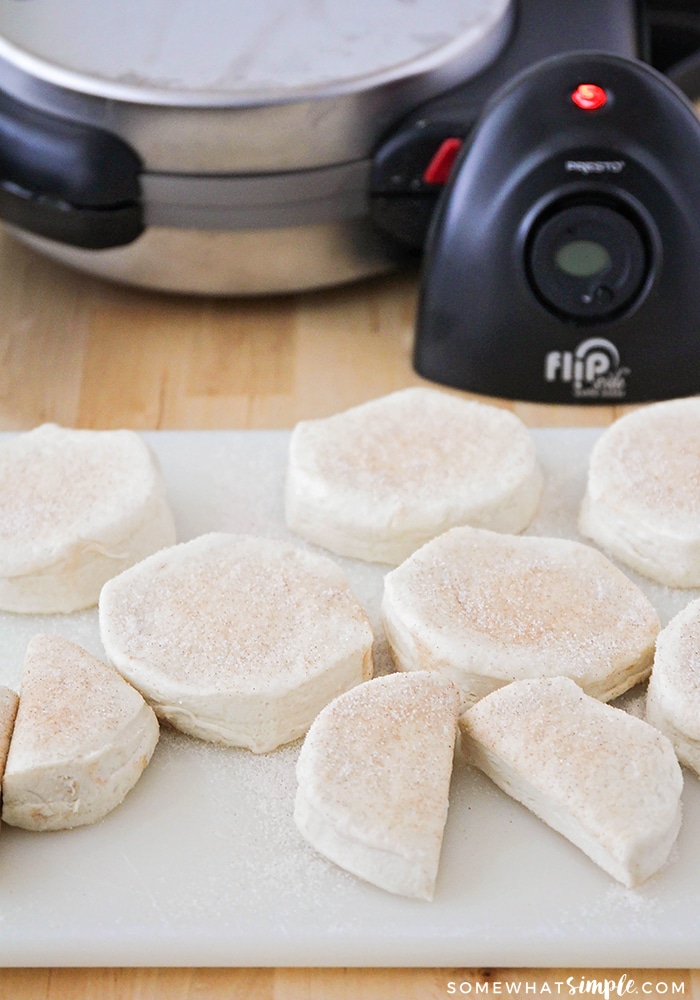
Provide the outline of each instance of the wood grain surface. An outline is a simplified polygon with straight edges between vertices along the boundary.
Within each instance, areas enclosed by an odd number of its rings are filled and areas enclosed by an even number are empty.
[[[2,234],[0,244],[0,430],[23,430],[45,421],[90,428],[128,427],[136,429],[291,428],[298,419],[329,414],[388,391],[423,382],[410,368],[418,276],[405,272],[330,291],[259,299],[196,299],[120,287],[68,270]],[[324,1000],[436,1000],[451,996],[580,996],[598,995],[619,996],[700,998],[700,972],[687,970],[397,969],[49,969],[0,969],[0,1000]],[[611,407],[561,407],[491,401],[512,408],[529,426],[605,426],[622,411]]]

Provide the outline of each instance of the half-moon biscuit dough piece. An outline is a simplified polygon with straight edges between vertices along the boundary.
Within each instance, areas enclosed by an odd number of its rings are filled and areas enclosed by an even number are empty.
[[[107,579],[160,548],[175,541],[175,526],[156,459],[138,434],[128,430],[102,431],[66,429],[53,424],[46,424],[13,437],[0,444],[0,609],[16,612],[39,613],[71,612],[97,604],[101,586]]]
[[[4,686],[0,686],[0,786],[1,786],[5,770],[7,757],[19,701],[17,694],[12,690]]]
[[[460,719],[461,748],[468,761],[483,771],[501,788],[587,854],[599,866],[629,888],[641,884],[666,863],[681,824],[682,773],[669,739],[645,721],[586,695],[572,680],[562,677],[521,680],[497,690],[466,711]]]
[[[691,602],[664,627],[658,636],[652,671],[647,690],[646,709],[647,720],[667,735],[673,744],[680,761],[700,775],[700,598]]]
[[[96,822],[121,803],[137,781],[150,760],[159,737],[157,717],[138,692],[113,669],[82,648],[58,635],[39,634],[28,643],[21,682],[19,706],[9,751],[3,786],[2,819],[9,824],[31,830],[67,829]]]
[[[467,524],[516,534],[529,525],[539,504],[543,480],[532,439],[525,425],[509,411],[428,388],[404,389],[327,418],[301,422],[295,427],[290,442],[285,501],[287,525],[295,533],[338,554],[374,562],[399,563],[428,540],[456,525]]]
[[[594,447],[590,458],[587,485],[579,516],[579,531],[625,565],[647,577],[670,587],[687,588],[700,586],[700,397],[694,397],[653,404],[623,416],[603,433]]]
[[[457,691],[448,680],[427,672],[411,674],[390,674],[370,681],[335,699],[320,713],[307,734],[297,764],[297,793],[293,819],[305,839],[320,853],[345,870],[390,892],[428,900],[433,898],[448,807],[448,795],[454,756],[459,700]]]
[[[110,661],[149,700],[158,715],[169,720],[176,728],[203,739],[264,752],[302,736],[319,710],[335,696],[371,676],[373,635],[366,614],[352,593],[342,570],[329,559],[280,540],[213,532],[159,552],[106,584],[100,597],[99,614],[102,641]]]
[[[445,673],[460,689],[464,704],[472,703],[499,686],[523,677],[567,675],[588,693],[607,702],[648,676],[660,623],[656,611],[643,593],[597,549],[568,539],[509,535],[467,527],[453,529],[427,544],[385,577],[382,616],[388,643],[397,666],[402,670],[431,669]]]

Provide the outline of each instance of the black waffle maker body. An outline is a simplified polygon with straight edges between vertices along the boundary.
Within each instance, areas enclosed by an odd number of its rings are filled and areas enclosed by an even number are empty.
[[[539,402],[604,404],[642,402],[700,392],[700,121],[696,109],[666,77],[640,61],[583,52],[551,57],[517,76],[492,100],[455,165],[432,222],[426,250],[415,346],[415,368],[437,382],[486,394]]]

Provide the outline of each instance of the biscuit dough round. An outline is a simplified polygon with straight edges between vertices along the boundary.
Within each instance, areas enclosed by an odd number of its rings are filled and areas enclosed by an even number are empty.
[[[587,487],[579,515],[579,531],[626,566],[651,579],[670,587],[691,588],[700,586],[700,396],[653,404],[625,415],[605,431],[595,445],[590,458]]]
[[[373,634],[366,615],[352,593],[342,570],[329,559],[280,540],[213,532],[159,552],[104,585],[99,604],[100,632],[109,659],[153,706],[156,712],[180,730],[203,739],[265,753],[304,734],[318,711],[335,696],[371,676]]]
[[[398,564],[423,543],[455,525],[467,524],[516,534],[529,525],[539,504],[543,480],[532,439],[525,425],[511,412],[428,388],[404,389],[327,418],[301,422],[295,427],[290,443],[285,502],[287,524],[295,533],[338,554],[375,562]]]
[[[385,577],[382,614],[388,642],[397,665],[403,670],[432,669],[445,673],[460,689],[465,705],[474,702],[499,686],[524,677],[568,675],[590,694],[607,702],[648,676],[660,623],[656,611],[643,593],[597,549],[568,539],[509,535],[464,527],[455,528],[430,542]]]
[[[47,423],[30,431],[12,437],[0,444],[0,608],[7,611],[33,613],[67,613],[95,605],[105,581],[163,546],[175,542],[175,526],[156,459],[138,433],[128,430],[102,431],[68,429]]]
[[[74,643],[56,635],[38,634],[28,644],[22,675],[18,710],[10,744],[3,786],[2,820],[8,824],[35,831],[67,829],[96,822],[120,804],[139,779],[153,753],[160,733],[156,716],[139,693],[114,670]]]
[[[652,671],[647,690],[646,710],[648,721],[667,735],[673,744],[680,761],[700,775],[700,598],[692,601],[665,626],[658,636]]]

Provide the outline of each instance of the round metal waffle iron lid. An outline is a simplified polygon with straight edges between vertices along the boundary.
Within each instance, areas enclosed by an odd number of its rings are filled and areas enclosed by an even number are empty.
[[[148,170],[226,172],[290,170],[367,156],[380,132],[416,104],[473,76],[499,53],[508,32],[511,12],[509,0],[327,0],[125,0],[107,5],[89,0],[0,0],[0,85],[15,96],[41,108],[110,129],[130,142]]]

